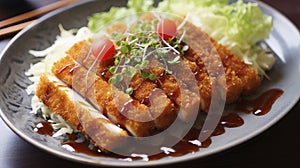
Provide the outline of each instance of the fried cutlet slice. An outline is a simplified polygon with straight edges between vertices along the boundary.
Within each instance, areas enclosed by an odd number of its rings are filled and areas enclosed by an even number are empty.
[[[235,103],[242,94],[249,94],[259,87],[260,83],[260,78],[256,70],[247,64],[240,58],[225,47],[216,41],[198,27],[189,22],[186,22],[183,29],[178,30],[178,37],[185,33],[184,39],[185,43],[189,46],[189,50],[182,55],[181,58],[194,74],[198,82],[197,88],[193,88],[196,86],[190,86],[189,77],[179,71],[178,75],[181,80],[184,81],[188,88],[191,90],[199,89],[200,99],[201,104],[199,108],[207,113],[209,108],[212,94],[212,84],[214,79],[221,83],[224,83],[226,91],[226,104]],[[222,63],[226,79],[222,79],[219,75],[220,62]],[[175,19],[181,23],[182,23],[184,19]],[[150,16],[150,20],[156,17],[151,17],[152,14],[145,14]]]
[[[201,97],[201,107],[204,111],[208,111],[211,99],[212,87],[212,82],[213,78],[218,78],[219,68],[223,68],[225,74],[226,82],[226,104],[233,103],[243,94],[248,94],[254,91],[260,84],[260,79],[258,73],[250,66],[244,63],[242,59],[232,53],[224,46],[218,43],[214,40],[207,34],[201,30],[201,28],[197,27],[191,23],[187,22],[185,24],[187,40],[184,42],[189,46],[189,50],[186,52],[182,58],[185,62],[195,74],[195,76],[199,83],[199,90]],[[179,31],[179,35],[183,33],[183,31]],[[220,61],[223,64],[220,67]]]
[[[149,136],[153,132],[155,128],[155,124],[147,106],[141,104],[136,100],[132,99],[128,94],[126,94],[104,80],[92,72],[90,72],[85,68],[73,60],[73,57],[67,56],[53,64],[52,71],[54,75],[81,94],[98,108],[103,110],[104,115],[106,115],[109,119],[125,128],[134,136],[140,137],[145,136]]]
[[[181,24],[184,22],[184,28],[178,30],[178,37],[181,37],[184,31],[184,38],[185,43],[189,45],[189,50],[181,57],[188,66],[194,72],[195,76],[198,81],[199,85],[198,86],[201,99],[201,110],[208,111],[210,105],[212,90],[212,83],[217,80],[220,83],[224,83],[226,91],[226,103],[233,103],[243,94],[249,94],[255,90],[260,84],[260,78],[256,70],[255,70],[250,66],[244,63],[244,61],[225,47],[216,41],[198,27],[189,22],[185,22],[182,18],[176,18],[177,24]],[[150,13],[146,13],[140,18],[143,20],[152,20],[157,18]],[[220,65],[220,61],[223,66],[226,79],[222,79],[218,76]],[[189,87],[189,80],[187,76],[183,73],[180,78],[184,81],[187,81],[186,85],[192,90],[197,89]]]
[[[242,82],[242,94],[248,94],[252,92],[257,89],[260,84],[260,78],[256,70],[251,67],[251,66],[246,64],[241,58],[234,54],[228,49],[209,36],[209,35],[202,31],[201,28],[197,27],[191,23],[187,22],[185,26],[188,30],[186,33],[188,37],[188,44],[192,50],[188,51],[186,55],[186,58],[191,61],[196,62],[199,67],[203,66],[203,63],[212,64],[214,60],[210,61],[209,59],[213,56],[210,54],[217,54],[220,58],[226,73],[234,75],[238,77]],[[232,82],[232,86],[236,83]]]
[[[239,57],[233,54],[223,46],[219,44],[210,37],[199,28],[195,26],[190,23],[186,23],[184,27],[188,30],[186,33],[189,40],[189,50],[181,57],[186,64],[193,72],[198,82],[197,88],[189,86],[189,78],[183,73],[179,74],[181,80],[186,82],[185,84],[189,90],[199,89],[200,96],[199,100],[201,103],[200,109],[207,112],[209,108],[211,99],[212,87],[212,81],[215,77],[213,76],[219,72],[215,71],[219,68],[219,64],[218,60],[220,59],[223,65],[225,73],[226,81],[226,103],[232,103],[236,101],[242,94],[249,94],[259,86],[260,82],[259,76],[255,70],[248,65],[243,62]],[[171,84],[168,90],[176,90],[176,86],[170,82],[171,80],[167,80],[166,85]],[[144,92],[136,92],[135,95],[137,97],[144,97]],[[105,65],[104,68],[98,68],[97,71],[100,72],[105,72]],[[79,50],[87,52],[86,48]],[[83,54],[77,50],[77,54]],[[177,100],[177,104],[181,101]],[[219,55],[220,57],[216,56],[214,55]],[[172,98],[167,94],[169,98]],[[191,97],[190,95],[185,97]],[[172,101],[176,104],[176,102]]]
[[[220,44],[218,44],[215,40],[211,39],[214,45],[220,56],[224,66],[229,68],[234,71],[234,72],[241,80],[244,85],[243,84],[243,89],[242,93],[246,95],[250,94],[257,89],[261,82],[260,76],[258,75],[257,71],[250,66],[246,64],[243,60],[234,54],[224,46]]]
[[[170,100],[164,91],[159,88],[158,88],[157,84],[154,83],[148,80],[143,78],[140,73],[136,73],[133,77],[130,82],[130,87],[134,88],[133,89],[132,97],[136,99],[140,102],[148,106],[154,119],[155,124],[157,129],[159,130],[163,130],[169,127],[175,120],[177,116],[177,111],[176,111],[174,103]]]
[[[78,130],[84,133],[97,146],[101,149],[105,151],[107,149],[114,149],[120,147],[125,143],[128,136],[127,132],[121,128],[117,126],[112,122],[105,117],[102,113],[98,111],[94,108],[88,103],[83,98],[70,88],[54,76],[47,76],[45,75],[41,77],[36,90],[36,96],[51,110],[55,113],[61,116],[64,120],[78,128]]]
[[[129,86],[133,88],[133,92],[131,96],[135,99],[139,101],[139,102],[148,106],[150,110],[150,112],[154,119],[155,125],[157,130],[164,130],[173,123],[177,116],[177,112],[173,103],[166,95],[164,92],[159,92],[153,91],[157,88],[157,84],[154,83],[148,80],[143,78],[140,73],[136,73],[130,81]],[[95,72],[96,74],[104,80],[107,81],[112,75],[108,70],[109,63],[101,61],[97,61],[90,51],[91,44],[91,40],[86,40],[75,44],[67,52],[67,54],[77,61],[86,68],[91,68],[91,71]],[[157,96],[151,96],[155,94]]]
[[[177,116],[177,112],[175,109],[175,104],[180,110],[180,114],[179,116],[181,120],[187,122],[192,120],[195,115],[194,109],[198,109],[199,107],[200,97],[195,94],[187,89],[184,89],[181,93],[179,90],[179,85],[172,75],[166,75],[165,70],[157,66],[158,62],[154,60],[151,60],[153,66],[149,67],[149,72],[153,73],[160,78],[155,81],[151,81],[142,77],[140,73],[136,73],[130,81],[130,85],[133,89],[132,97],[136,99],[142,103],[144,103],[150,107],[150,110],[153,115],[161,113],[160,117],[155,120],[156,126],[158,130],[164,129],[168,126],[174,121]],[[90,51],[91,41],[88,40],[77,43],[67,51],[67,54],[71,56],[76,60],[86,67],[90,67],[95,64],[95,57],[91,55]],[[105,63],[100,62],[96,64],[96,66],[92,67],[92,71],[96,72],[100,76],[108,81],[107,77],[111,77],[111,74],[109,74],[108,67]],[[150,96],[152,91],[157,88],[163,89],[164,93],[162,92],[154,98],[161,100],[160,102],[152,101],[152,104],[148,100]],[[164,110],[160,112],[156,106],[162,107],[163,104],[165,106]],[[168,119],[163,120],[164,116],[168,116]]]
[[[86,68],[93,72],[97,74],[104,79],[106,79],[106,80],[111,77],[111,74],[109,74],[108,67],[112,62],[110,61],[108,62],[104,61],[100,61],[96,60],[96,56],[93,55],[91,51],[91,46],[93,42],[92,38],[87,40],[84,40],[74,44],[71,48],[66,51],[66,54],[73,58],[77,62]]]
[[[200,68],[201,66],[198,65],[194,62],[187,60],[189,59],[183,58],[185,63],[191,68],[191,71],[193,71],[198,82],[199,93],[201,97],[201,109],[207,113],[211,102],[212,88],[212,78],[208,75],[207,71],[204,67]],[[226,69],[224,69],[225,71],[226,83],[225,87],[226,91],[226,100],[224,100],[227,104],[235,102],[240,96],[242,92],[243,88],[243,85],[241,79],[236,76],[234,72]]]
[[[183,81],[182,75],[185,75],[190,82],[193,77],[194,79],[193,74],[189,74],[183,65],[184,64],[177,64],[176,67],[171,68],[174,74],[167,73],[164,67],[159,61],[154,59],[150,59],[150,65],[149,71],[157,76],[155,81],[159,86],[168,96],[176,105],[179,111],[178,116],[182,121],[187,122],[192,121],[197,115],[200,109],[200,96],[197,88],[193,90],[186,85],[187,81]]]

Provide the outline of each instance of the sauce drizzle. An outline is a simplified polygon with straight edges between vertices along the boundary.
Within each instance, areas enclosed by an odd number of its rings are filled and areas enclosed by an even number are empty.
[[[39,122],[35,125],[34,130],[36,132],[39,134],[43,135],[47,135],[51,136],[53,135],[53,131],[54,131],[50,123],[49,123],[45,121],[41,122]]]
[[[271,110],[272,106],[277,99],[283,94],[283,91],[279,89],[272,89],[266,91],[259,96],[253,99],[249,99],[243,98],[239,101],[237,103],[233,111],[227,115],[222,116],[220,120],[218,125],[211,136],[203,142],[201,142],[197,139],[202,129],[193,127],[182,140],[172,147],[161,147],[161,149],[165,149],[160,153],[152,156],[148,156],[147,160],[157,160],[169,156],[181,156],[190,153],[196,152],[204,148],[209,147],[212,142],[211,137],[220,135],[225,133],[225,128],[232,128],[242,126],[244,123],[243,119],[236,113],[240,112],[244,112],[248,114],[252,113],[258,116],[267,114]],[[63,143],[62,147],[68,150],[75,152],[82,153],[93,156],[106,157],[116,158],[117,159],[127,161],[131,161],[140,159],[144,159],[136,156],[128,157],[123,156],[111,153],[106,153],[95,147],[90,148],[90,142],[86,141],[82,142],[76,142],[76,136],[71,135],[68,141]],[[45,134],[51,136],[53,133],[53,129],[51,125],[47,122],[39,122],[34,129],[34,131],[40,134]]]
[[[237,105],[235,109],[236,112],[244,112],[249,114],[252,113],[255,115],[259,116],[267,114],[271,109],[274,103],[283,93],[283,91],[279,89],[272,89],[265,92],[258,97],[254,99],[243,99],[237,103]]]

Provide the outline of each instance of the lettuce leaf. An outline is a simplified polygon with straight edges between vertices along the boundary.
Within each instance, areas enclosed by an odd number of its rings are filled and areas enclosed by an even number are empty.
[[[168,12],[183,16],[190,14],[190,20],[196,25],[200,27],[211,36],[220,43],[224,45],[234,53],[239,56],[248,64],[254,67],[260,75],[266,76],[265,70],[270,70],[275,62],[275,57],[268,52],[265,47],[260,46],[260,42],[269,36],[269,35],[272,30],[272,18],[264,14],[259,7],[257,3],[246,3],[241,0],[231,3],[227,0],[202,0],[204,1],[192,0],[183,1],[177,0],[165,0],[159,4],[157,10]]]
[[[109,11],[105,12],[96,13],[89,17],[88,20],[88,28],[93,32],[97,32],[106,25],[113,21],[118,20],[127,16],[143,12],[152,10],[153,6],[153,0],[142,0],[144,1],[138,0],[129,0],[127,4],[127,7],[112,7]]]
[[[261,76],[262,75],[267,76],[265,72],[266,70],[270,70],[275,62],[275,57],[267,51],[265,46],[260,46],[260,42],[267,38],[272,30],[272,18],[263,13],[257,3],[244,2],[240,0],[233,2],[229,0],[164,0],[159,3],[157,8],[153,6],[153,0],[148,0],[144,1],[138,0],[129,0],[127,6],[128,7],[113,7],[107,12],[96,13],[89,18],[88,26],[93,32],[97,32],[102,27],[113,20],[119,19],[122,17],[142,12],[154,10],[154,11],[167,12],[184,17],[188,14],[191,22],[200,27],[211,36],[220,43],[224,45],[234,53],[239,56],[248,64],[255,68]]]

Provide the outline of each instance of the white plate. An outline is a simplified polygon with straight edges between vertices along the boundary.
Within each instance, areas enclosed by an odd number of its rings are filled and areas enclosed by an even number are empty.
[[[159,165],[185,161],[211,155],[230,148],[246,141],[261,133],[280,120],[296,104],[299,99],[300,91],[299,87],[300,85],[300,38],[299,31],[289,20],[276,10],[263,3],[259,3],[263,11],[273,17],[274,23],[274,29],[270,37],[267,41],[268,45],[278,54],[278,60],[272,71],[269,74],[272,80],[265,80],[262,85],[261,91],[273,88],[283,89],[284,93],[275,103],[272,109],[268,114],[259,117],[252,115],[241,115],[245,123],[242,127],[226,129],[226,133],[212,138],[212,143],[209,148],[202,149],[198,152],[178,157],[169,157],[157,160],[146,162],[141,161],[127,162],[116,160],[118,159],[96,157],[67,151],[61,147],[60,141],[54,139],[50,137],[37,134],[33,130],[34,125],[39,119],[29,113],[31,111],[30,104],[30,98],[25,91],[30,82],[24,73],[29,68],[30,64],[39,61],[28,53],[29,49],[41,50],[50,46],[54,41],[59,32],[57,25],[62,24],[66,29],[78,27],[78,28],[87,24],[87,17],[93,13],[108,10],[111,5],[124,5],[126,2],[114,1],[85,1],[78,4],[55,11],[39,19],[37,23],[27,28],[14,37],[2,53],[0,65],[1,69],[0,80],[0,103],[1,109],[0,113],[2,118],[5,122],[14,132],[27,141],[41,149],[63,158],[83,163],[95,165],[126,166],[140,166]]]

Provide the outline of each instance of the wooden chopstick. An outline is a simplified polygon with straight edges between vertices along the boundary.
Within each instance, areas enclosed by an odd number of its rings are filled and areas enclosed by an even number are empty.
[[[49,12],[51,11],[67,5],[71,3],[77,2],[79,0],[63,0],[56,2],[52,4],[39,8],[25,13],[8,19],[1,21],[0,22],[0,28],[8,26],[22,21],[30,19],[34,17],[36,17]]]
[[[59,8],[70,4],[76,2],[80,0],[62,0],[60,1],[59,1],[43,7],[27,12],[2,21],[0,21],[0,37],[2,37],[10,34],[15,33],[21,30],[30,24],[34,22],[34,20],[29,21],[22,23],[19,22],[22,22],[28,20],[32,18],[37,17],[44,14]],[[19,23],[21,24],[15,24],[18,23]]]
[[[36,21],[34,20],[30,20],[32,21],[29,21],[15,25],[0,29],[0,37],[3,37],[17,32],[23,29],[29,25],[30,24]]]

